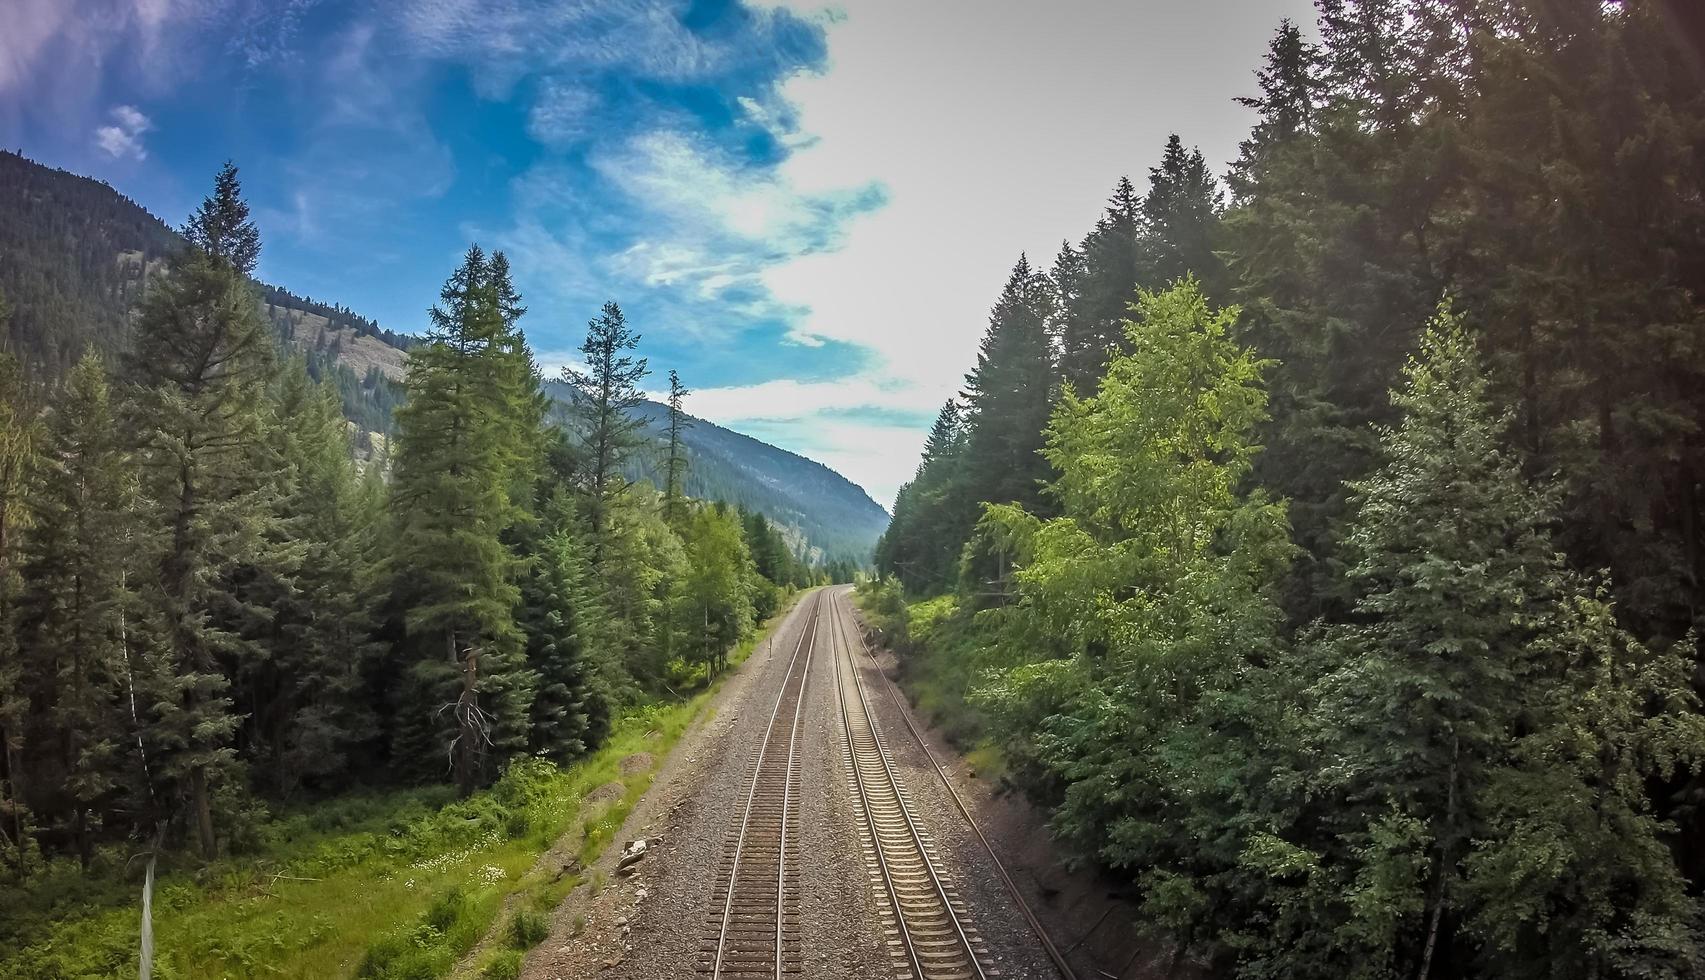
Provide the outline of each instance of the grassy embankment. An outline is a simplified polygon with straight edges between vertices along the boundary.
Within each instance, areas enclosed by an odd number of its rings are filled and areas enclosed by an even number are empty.
[[[869,624],[882,632],[882,642],[897,654],[899,685],[918,714],[947,738],[966,758],[976,777],[1000,781],[1008,772],[985,715],[968,696],[986,670],[1000,665],[989,631],[972,617],[960,614],[953,594],[908,603],[892,583],[882,587],[860,586],[854,597]]]
[[[157,978],[244,977],[364,977],[382,980],[432,980],[449,975],[488,932],[493,938],[461,973],[498,979],[516,976],[522,952],[542,939],[547,914],[583,877],[538,859],[555,845],[587,866],[605,848],[653,779],[654,769],[622,773],[621,760],[644,751],[661,760],[720,685],[720,679],[682,701],[650,705],[627,712],[598,751],[566,769],[534,760],[513,767],[495,786],[461,802],[444,786],[343,797],[273,819],[260,827],[249,853],[201,867],[178,855],[179,868],[163,862],[154,902]],[[0,976],[20,980],[135,976],[140,876],[113,854],[88,876],[66,861],[26,886],[0,891]],[[618,782],[621,796],[595,805],[584,803],[588,792]],[[754,637],[730,657],[737,666],[756,644]]]

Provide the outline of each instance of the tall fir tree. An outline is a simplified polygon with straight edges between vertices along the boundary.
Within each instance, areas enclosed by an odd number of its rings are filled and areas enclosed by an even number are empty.
[[[5,766],[0,783],[0,819],[4,820],[7,838],[3,843],[20,876],[25,869],[28,819],[25,799],[30,790],[24,750],[25,729],[29,706],[24,686],[24,664],[16,632],[16,604],[23,581],[19,569],[18,543],[21,529],[30,524],[28,501],[39,463],[40,423],[35,397],[16,358],[9,351],[0,351],[0,760]]]
[[[370,611],[376,601],[379,521],[381,516],[353,461],[350,437],[335,388],[309,380],[302,360],[288,363],[273,389],[275,423],[268,432],[278,464],[273,510],[280,531],[276,549],[287,554],[286,575],[269,575],[257,570],[248,584],[258,592],[251,601],[263,612],[253,624],[253,641],[265,652],[247,665],[237,681],[250,714],[245,723],[246,753],[256,766],[257,783],[278,797],[288,797],[307,782],[326,787],[349,767],[352,755],[376,739],[376,722],[362,677],[379,650],[372,636],[378,627]]]
[[[874,548],[874,561],[879,571],[897,577],[909,591],[935,593],[951,588],[957,579],[960,548],[970,533],[975,514],[975,501],[967,496],[964,469],[964,457],[967,438],[963,411],[956,399],[948,400],[941,409],[926,440],[925,452],[913,480],[898,489],[892,520]]]
[[[1150,187],[1143,200],[1142,273],[1149,288],[1162,289],[1192,274],[1212,298],[1222,282],[1222,263],[1215,252],[1222,196],[1199,148],[1186,152],[1178,135],[1170,136],[1160,164],[1150,170]]]
[[[965,405],[967,494],[973,502],[1018,503],[1034,510],[1041,498],[1040,487],[1049,470],[1040,452],[1055,392],[1053,351],[1048,330],[1054,307],[1054,292],[1048,277],[1022,257],[1014,267],[992,311],[973,371],[966,376]]]
[[[1070,294],[1059,328],[1061,376],[1081,394],[1093,393],[1110,355],[1123,348],[1124,326],[1135,291],[1141,283],[1141,257],[1138,240],[1142,229],[1141,201],[1129,177],[1119,179],[1104,214],[1079,247],[1077,289]]]
[[[156,574],[140,585],[151,642],[147,655],[155,715],[148,727],[157,773],[171,783],[166,799],[183,803],[205,858],[218,853],[212,797],[224,787],[240,790],[233,738],[241,720],[229,697],[229,668],[220,658],[237,655],[240,643],[216,617],[236,601],[228,575],[256,550],[265,521],[267,485],[253,453],[261,444],[263,392],[274,361],[272,334],[260,317],[258,298],[245,275],[255,262],[259,242],[233,167],[228,164],[184,231],[190,246],[178,256],[169,275],[151,287],[137,317],[135,348],[128,360],[132,414],[151,512],[146,523],[159,531],[152,545]]]
[[[1239,203],[1250,204],[1275,151],[1314,132],[1322,94],[1320,49],[1304,37],[1301,27],[1288,19],[1283,21],[1271,41],[1262,67],[1255,72],[1261,95],[1234,100],[1257,113],[1259,118],[1248,138],[1240,143],[1238,159],[1234,162],[1227,182]]]
[[[592,750],[607,734],[611,720],[610,700],[590,647],[592,631],[587,628],[597,614],[580,547],[564,530],[545,537],[531,558],[529,570],[521,586],[521,604],[518,621],[526,637],[528,664],[538,679],[532,707],[531,752],[566,764]]]
[[[1460,318],[1445,309],[1429,327],[1393,401],[1403,410],[1400,425],[1380,432],[1385,466],[1353,487],[1354,619],[1320,629],[1294,666],[1306,680],[1301,698],[1301,791],[1310,799],[1299,861],[1316,870],[1305,876],[1281,875],[1269,882],[1271,908],[1310,909],[1307,916],[1266,932],[1265,969],[1323,978],[1356,969],[1380,976],[1618,977],[1691,975],[1698,964],[1697,908],[1666,844],[1667,828],[1651,814],[1650,782],[1705,756],[1705,730],[1681,651],[1649,652],[1620,629],[1598,590],[1561,566],[1549,535],[1554,518],[1549,495],[1530,486],[1508,444],[1509,415],[1494,406],[1479,355]],[[1329,757],[1331,766],[1311,767],[1307,760]]]
[[[681,383],[677,371],[670,369],[669,380],[667,442],[665,468],[665,518],[675,527],[681,518],[686,474],[688,463],[683,438],[685,431],[693,424],[684,411],[684,401],[690,391]]]
[[[647,360],[631,355],[641,337],[629,328],[617,303],[607,302],[598,318],[588,323],[588,333],[580,349],[586,360],[587,369],[564,368],[564,379],[576,392],[575,408],[587,467],[586,480],[588,522],[593,539],[593,568],[601,564],[611,511],[629,487],[622,467],[643,443],[643,421],[630,412],[644,399],[637,385],[648,373]]]
[[[123,667],[122,630],[135,540],[136,475],[127,448],[122,444],[103,360],[92,348],[74,367],[54,401],[44,434],[41,483],[33,503],[36,519],[25,546],[24,578],[27,584],[21,600],[20,634],[31,660],[32,703],[43,707],[32,726],[38,761],[51,773],[52,792],[38,792],[37,812],[50,812],[87,870],[103,818],[126,779],[129,759],[119,700]]]
[[[414,642],[411,689],[396,748],[408,765],[421,766],[441,749],[446,752],[457,787],[465,795],[493,774],[495,762],[526,748],[533,683],[513,614],[520,597],[515,581],[515,557],[502,539],[512,520],[511,487],[518,432],[513,419],[516,370],[512,332],[486,255],[475,245],[443,287],[426,342],[411,351],[407,404],[399,411],[393,510],[398,523],[393,560],[408,633]]]

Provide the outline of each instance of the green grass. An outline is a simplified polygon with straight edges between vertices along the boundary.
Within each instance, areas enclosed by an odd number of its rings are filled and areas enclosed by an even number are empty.
[[[976,777],[999,781],[1008,774],[1004,756],[992,736],[986,715],[968,699],[982,672],[991,664],[990,639],[985,628],[961,613],[952,595],[908,603],[898,609],[893,595],[872,596],[863,591],[855,598],[868,619],[892,639],[898,664],[899,685],[919,716],[940,731],[965,757]]]
[[[488,933],[497,937],[467,969],[474,976],[508,977],[506,961],[520,962],[519,937],[540,936],[548,914],[581,879],[539,865],[538,858],[568,831],[582,830],[577,855],[587,865],[603,851],[653,779],[653,771],[621,775],[620,760],[641,751],[662,760],[717,688],[712,684],[686,700],[650,705],[625,714],[601,749],[565,770],[536,759],[515,764],[492,788],[460,802],[442,787],[349,796],[262,825],[258,855],[204,866],[163,864],[155,898],[156,978],[369,977],[384,980],[427,980],[447,976]],[[58,865],[29,887],[0,893],[0,975],[11,980],[52,980],[135,976],[140,879],[114,852],[90,876]],[[587,815],[580,802],[592,789],[615,780],[626,788],[623,797]],[[739,664],[755,645],[748,640],[730,660]]]

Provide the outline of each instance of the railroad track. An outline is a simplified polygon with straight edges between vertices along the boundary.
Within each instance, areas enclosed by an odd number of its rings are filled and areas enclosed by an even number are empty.
[[[803,972],[799,939],[799,858],[797,840],[800,729],[803,716],[804,692],[816,643],[824,589],[816,596],[809,621],[793,651],[757,757],[739,828],[727,847],[713,887],[710,917],[700,950],[699,972],[710,974],[712,980],[759,977],[775,978]]]
[[[888,907],[882,918],[896,975],[921,980],[984,980],[998,974],[984,965],[988,955],[975,929],[968,922],[967,910],[942,871],[932,841],[916,819],[913,807],[876,720],[843,632],[839,607],[830,596],[831,644],[835,665],[837,691],[848,753],[849,779],[857,806],[866,860],[879,901]]]

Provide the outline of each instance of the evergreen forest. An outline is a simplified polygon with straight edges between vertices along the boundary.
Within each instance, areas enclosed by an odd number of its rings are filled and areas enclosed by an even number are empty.
[[[445,281],[426,335],[411,343],[386,457],[372,462],[359,452],[343,389],[325,374],[336,362],[286,355],[251,276],[262,244],[234,167],[227,164],[131,315],[130,335],[116,356],[92,342],[61,377],[30,370],[11,353],[0,356],[0,855],[7,912],[0,939],[21,943],[19,914],[45,882],[59,894],[122,878],[130,854],[193,855],[205,862],[254,850],[268,837],[269,814],[379,786],[450,784],[465,799],[517,767],[565,767],[600,747],[623,716],[702,688],[792,591],[852,570],[808,565],[763,515],[683,494],[689,464],[675,440],[663,489],[628,479],[628,463],[652,443],[630,411],[651,368],[633,352],[640,336],[612,301],[586,326],[586,368],[562,379],[576,393],[560,425],[521,326],[526,311],[504,256],[472,246]],[[679,384],[668,409],[677,436],[690,425]]]
[[[1702,613],[1705,589],[1705,78],[1668,5],[1654,0],[1319,0],[1317,25],[1281,24],[1244,100],[1258,120],[1223,176],[1175,135],[1143,180],[1120,179],[1095,225],[1046,263],[1020,256],[998,294],[964,391],[941,409],[914,479],[902,490],[862,599],[895,644],[919,702],[1049,810],[1055,834],[1124,888],[1171,962],[1247,978],[1685,978],[1705,970]]]

